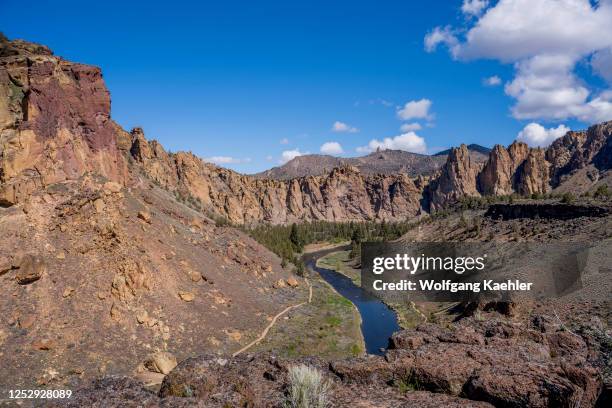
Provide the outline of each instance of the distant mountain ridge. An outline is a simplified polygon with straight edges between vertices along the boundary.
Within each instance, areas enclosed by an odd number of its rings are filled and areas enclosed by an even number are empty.
[[[471,154],[479,154],[483,156],[483,161],[487,159],[488,156],[492,149],[481,145],[475,144],[468,144],[467,147]],[[447,149],[434,154],[433,156],[448,156],[451,152],[452,148]]]
[[[334,168],[345,166],[351,166],[357,168],[363,174],[383,174],[388,175],[401,173],[414,177],[421,175],[425,176],[433,174],[443,166],[451,149],[432,155],[427,155],[398,150],[380,150],[364,156],[348,158],[337,157],[326,155],[313,154],[298,156],[283,165],[252,175],[257,178],[284,180],[309,176],[318,176],[328,173]],[[487,160],[490,149],[476,144],[467,146],[472,158],[479,163]]]

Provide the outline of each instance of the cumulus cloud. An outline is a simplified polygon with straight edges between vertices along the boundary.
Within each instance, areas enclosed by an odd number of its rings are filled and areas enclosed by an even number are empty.
[[[464,14],[471,16],[477,16],[481,14],[483,10],[488,6],[488,0],[464,0],[461,9]]]
[[[368,153],[378,150],[376,149],[387,150],[400,150],[417,153],[426,153],[427,147],[424,139],[413,132],[408,132],[392,138],[385,138],[381,141],[374,139],[369,142],[367,146],[358,147],[356,151],[360,153]]]
[[[517,140],[524,142],[533,147],[547,147],[556,139],[565,135],[570,129],[562,124],[555,128],[546,128],[539,124],[534,122],[527,124],[518,134]]]
[[[208,162],[220,165],[229,164],[235,164],[248,163],[252,160],[249,158],[236,158],[228,156],[213,156],[203,159],[207,162]]]
[[[410,132],[413,131],[417,131],[422,129],[422,127],[419,123],[415,122],[411,123],[405,123],[401,125],[400,130],[404,133]]]
[[[595,4],[589,0],[499,0],[495,5],[488,8],[483,15],[468,24],[468,28],[459,34],[452,27],[436,28],[425,36],[425,49],[431,51],[439,44],[447,45],[453,58],[465,60],[481,58],[498,60],[504,63],[513,63],[515,68],[515,78],[506,87],[506,93],[515,99],[515,104],[511,109],[514,116],[521,119],[561,119],[576,118],[590,123],[612,118],[611,100],[605,93],[595,94],[584,81],[576,76],[575,69],[577,63],[591,57],[591,63],[595,72],[607,79],[612,75],[608,53],[612,46],[612,0],[601,0]]]
[[[593,6],[589,0],[500,0],[496,5],[488,10],[466,34],[465,41],[456,49],[458,57],[473,58],[490,58],[510,62],[545,54],[552,55],[573,55],[577,57],[587,55],[594,51],[610,47],[612,39],[612,2],[600,2],[598,6]]]
[[[281,160],[280,158],[279,163],[284,164],[298,156],[302,156],[304,153],[300,152],[299,149],[292,149],[294,150],[289,150],[283,151],[281,155]]]
[[[430,119],[434,116],[430,112],[430,110],[432,103],[429,99],[420,99],[407,102],[404,107],[397,109],[397,115],[400,119],[404,120],[417,119]]]
[[[332,126],[332,131],[337,132],[355,133],[358,132],[358,129],[345,123],[338,121],[336,121]]]
[[[516,64],[516,75],[513,81],[506,85],[505,92],[516,99],[516,104],[511,108],[513,116],[519,119],[535,119],[539,118],[561,120],[569,118],[577,118],[586,122],[597,122],[612,119],[612,100],[606,92],[593,97],[586,85],[573,74],[574,62],[570,56],[553,56],[543,55],[534,57]]]
[[[289,139],[287,138],[282,138],[279,143],[282,145],[286,145],[289,144]]]
[[[323,144],[322,144],[320,148],[321,153],[331,155],[335,155],[342,154],[343,150],[341,146],[338,142],[327,142]]]
[[[496,86],[500,85],[502,81],[500,77],[496,75],[494,75],[483,79],[483,84],[487,86]]]
[[[445,45],[451,50],[451,53],[455,54],[455,50],[459,45],[459,41],[453,32],[450,26],[443,27],[436,27],[425,36],[424,41],[425,50],[428,52],[434,52],[440,44]]]

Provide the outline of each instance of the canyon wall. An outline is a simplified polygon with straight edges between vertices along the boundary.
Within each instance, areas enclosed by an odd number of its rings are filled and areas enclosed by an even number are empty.
[[[18,40],[10,42],[4,38],[0,38],[0,205],[9,205],[23,200],[36,188],[69,179],[75,179],[88,172],[97,173],[114,181],[125,182],[128,177],[127,162],[117,147],[116,138],[119,127],[110,118],[110,95],[104,84],[100,68],[69,62],[57,57],[46,47]]]
[[[235,223],[248,223],[267,222],[275,224],[313,220],[354,221],[380,219],[401,219],[418,215],[421,211],[422,185],[404,174],[390,175],[364,175],[358,169],[348,166],[336,168],[326,175],[297,178],[286,181],[254,178],[207,163],[190,153],[181,152],[170,155],[155,141],[147,142],[139,128],[132,131],[134,143],[130,152],[146,176],[167,189],[195,199],[206,209]]]
[[[564,183],[581,169],[588,169],[589,180],[595,182],[610,169],[612,158],[612,122],[602,123],[581,132],[571,132],[554,142],[548,149],[530,148],[525,143],[515,142],[508,147],[495,146],[484,163],[473,159],[465,145],[451,149],[443,169],[429,177],[412,178],[405,174],[364,174],[354,167],[342,166],[322,175],[300,177],[288,180],[271,180],[244,175],[205,162],[191,153],[168,153],[158,142],[146,140],[142,129],[137,128],[127,133],[110,118],[110,96],[99,68],[65,61],[43,46],[22,41],[9,41],[3,36],[0,40],[0,205],[9,206],[25,200],[36,188],[67,180],[74,180],[92,172],[127,186],[143,176],[184,198],[194,201],[209,214],[223,217],[236,224],[248,224],[264,222],[277,224],[318,220],[342,221],[383,220],[402,220],[445,207],[467,196],[546,193]]]

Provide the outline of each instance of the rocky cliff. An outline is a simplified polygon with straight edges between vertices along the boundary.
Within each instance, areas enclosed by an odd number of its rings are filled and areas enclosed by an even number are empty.
[[[282,223],[317,220],[344,221],[387,219],[400,219],[416,215],[421,211],[420,200],[422,191],[409,176],[404,174],[390,175],[365,175],[351,165],[337,168],[322,176],[311,176],[286,180],[257,179],[206,163],[192,154],[182,152],[170,155],[155,141],[146,142],[139,128],[131,133],[134,141],[131,153],[146,175],[167,189],[195,199],[207,210],[227,218],[233,223],[246,224],[259,222]]]
[[[345,164],[320,175],[280,180],[247,176],[207,163],[190,153],[169,154],[158,142],[147,140],[141,128],[127,133],[110,118],[110,98],[98,68],[69,62],[57,57],[46,47],[21,41],[9,41],[2,37],[0,44],[0,205],[9,206],[23,201],[37,188],[68,180],[75,180],[91,172],[126,186],[133,183],[136,175],[143,175],[178,196],[193,201],[207,213],[226,218],[235,224],[272,223],[277,224],[316,220],[343,221],[379,220],[401,220],[444,207],[466,196],[545,193],[564,184],[573,189],[587,189],[610,175],[612,122],[596,125],[583,132],[571,132],[551,145],[546,151],[515,142],[507,148],[498,145],[490,152],[486,163],[474,158],[467,146],[451,149],[443,167],[431,176],[413,178],[403,172],[378,174]],[[395,157],[393,152],[379,152],[380,157]]]
[[[612,130],[612,122],[594,126],[583,132],[571,132],[546,150],[539,148],[529,148],[525,143],[515,142],[507,148],[497,144],[490,153],[486,163],[475,159],[465,144],[451,150],[444,166],[433,176],[413,178],[404,173],[390,174],[363,174],[357,167],[345,165],[319,176],[298,177],[288,180],[261,179],[239,174],[207,163],[190,153],[168,154],[157,141],[147,142],[140,128],[132,131],[131,155],[148,176],[168,189],[195,198],[208,210],[237,224],[267,222],[274,224],[318,220],[342,221],[381,220],[400,220],[413,217],[424,212],[443,208],[466,196],[519,194],[526,195],[547,193],[560,186],[574,174],[588,167],[593,181],[573,188],[578,191],[588,189],[604,176],[609,177]]]
[[[612,121],[592,126],[587,130],[579,132],[569,132],[545,150],[541,148],[530,148],[522,142],[514,142],[507,148],[497,144],[492,150],[484,166],[474,162],[469,156],[465,145],[452,149],[447,161],[440,174],[428,187],[425,195],[428,199],[430,211],[440,209],[464,197],[471,196],[501,195],[518,194],[524,196],[547,193],[556,190],[580,193],[588,191],[598,184],[612,184],[612,175],[610,171],[612,167]]]
[[[18,40],[10,42],[3,36],[0,40],[0,205],[9,205],[21,201],[38,187],[69,179],[74,179],[88,172],[94,172],[121,183],[127,181],[128,173],[125,159],[117,147],[118,126],[110,119],[110,97],[99,68],[69,62],[57,57],[46,47]]]

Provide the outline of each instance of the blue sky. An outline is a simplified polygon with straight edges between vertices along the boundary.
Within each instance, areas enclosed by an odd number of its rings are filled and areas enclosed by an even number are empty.
[[[525,140],[537,140],[539,127],[524,131],[532,121],[541,125],[540,136],[550,139],[550,130],[580,129],[600,119],[610,119],[607,54],[601,51],[612,45],[600,42],[572,45],[571,38],[564,40],[572,57],[554,65],[572,65],[558,75],[577,96],[563,106],[542,104],[542,91],[518,82],[512,91],[506,85],[517,79],[549,75],[537,63],[542,55],[565,55],[563,45],[557,50],[554,38],[542,40],[536,31],[520,41],[536,44],[527,54],[512,51],[517,44],[499,43],[509,56],[499,54],[496,44],[478,43],[478,32],[470,39],[467,34],[476,26],[499,25],[499,17],[515,27],[517,16],[504,11],[502,3],[525,0],[483,1],[317,1],[127,2],[28,2],[5,0],[0,1],[0,29],[10,38],[22,38],[48,45],[58,55],[74,61],[100,66],[112,97],[112,117],[126,129],[140,125],[148,138],[159,140],[169,151],[189,150],[204,158],[226,158],[223,165],[248,174],[278,165],[284,152],[318,153],[325,142],[339,143],[345,156],[358,156],[379,145],[405,148],[429,153],[461,143],[510,144],[523,129]],[[585,8],[577,11],[568,3],[584,1],[591,10],[586,18],[595,21],[603,12],[585,0],[560,0],[559,12],[588,13]],[[420,130],[400,131],[401,124],[419,123]],[[479,35],[502,39],[506,33],[484,32]],[[500,83],[489,87],[482,82],[495,75]],[[600,51],[599,72],[595,70],[591,59]],[[336,132],[332,128],[337,121],[347,125],[338,128],[352,131]],[[398,112],[410,101],[418,101],[402,113]],[[588,90],[588,96],[578,102],[583,88]],[[538,19],[524,24],[542,26]],[[338,148],[334,143],[327,151],[337,152]],[[402,139],[392,139],[402,134],[410,134]]]

